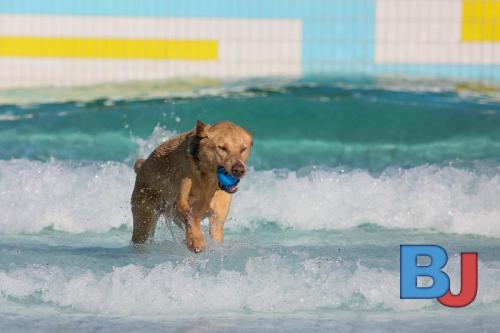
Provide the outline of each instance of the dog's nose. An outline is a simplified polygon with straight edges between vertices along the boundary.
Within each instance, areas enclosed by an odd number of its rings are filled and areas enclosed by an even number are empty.
[[[237,177],[241,177],[245,174],[246,168],[245,164],[243,162],[239,161],[237,161],[232,167],[231,173],[235,176]]]

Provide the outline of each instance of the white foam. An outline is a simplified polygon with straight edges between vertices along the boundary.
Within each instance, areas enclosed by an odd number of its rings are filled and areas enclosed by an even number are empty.
[[[167,262],[150,269],[137,265],[115,267],[113,271],[105,274],[77,271],[73,268],[50,267],[33,265],[10,272],[0,271],[0,294],[4,299],[21,300],[28,298],[45,303],[71,307],[81,311],[108,314],[192,314],[248,311],[270,313],[290,313],[298,311],[309,311],[325,308],[338,308],[407,311],[429,307],[441,308],[434,300],[399,300],[399,272],[375,268],[369,268],[359,265],[349,268],[330,259],[320,258],[311,259],[292,265],[283,257],[272,255],[267,257],[248,258],[243,272],[222,270],[214,274],[207,273],[204,269],[205,261],[186,260],[178,264]],[[474,305],[494,303],[500,301],[500,270],[487,267],[481,263],[479,268],[481,273],[480,288]],[[458,266],[458,261],[452,264]]]
[[[123,164],[111,162],[87,165],[73,166],[69,163],[57,162],[46,163],[24,160],[13,160],[9,161],[0,161],[0,233],[6,233],[37,232],[48,226],[58,230],[76,233],[88,231],[107,231],[111,228],[120,226],[124,224],[130,224],[129,201],[130,194],[133,187],[133,169]]]
[[[315,171],[304,177],[300,177],[294,172],[283,174],[271,171],[253,171],[243,181],[239,192],[235,195],[230,213],[231,219],[227,224],[228,228],[254,227],[263,221],[272,221],[281,226],[302,230],[351,228],[367,222],[390,228],[435,229],[446,233],[473,234],[500,237],[500,204],[500,175],[489,175],[448,167],[425,166],[407,170],[396,171],[375,177],[364,171],[355,171],[344,173],[337,171]],[[57,230],[75,233],[88,231],[101,232],[123,225],[132,226],[129,200],[136,175],[128,165],[113,162],[78,165],[56,161],[47,163],[24,160],[0,161],[0,233],[36,232],[50,226]]]
[[[162,143],[165,141],[175,137],[177,134],[176,132],[165,129],[158,124],[154,128],[152,133],[147,139],[137,138],[135,140],[138,145],[138,149],[137,158],[147,158],[150,153]]]
[[[280,176],[274,171],[255,172],[242,182],[242,187],[235,198],[231,216],[235,219],[230,225],[251,226],[254,221],[277,221],[281,226],[302,229],[329,229],[350,228],[367,222],[390,228],[400,228],[435,229],[446,233],[476,234],[500,237],[500,206],[497,201],[500,196],[500,178],[499,174],[491,175],[449,167],[424,166],[406,170],[392,170],[376,178],[365,171],[357,170],[345,173],[341,172],[321,171],[312,172],[309,177],[299,177],[293,172]]]

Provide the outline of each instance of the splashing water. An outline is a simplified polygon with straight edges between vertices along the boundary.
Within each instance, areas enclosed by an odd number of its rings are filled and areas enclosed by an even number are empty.
[[[180,97],[147,99],[107,100],[31,105],[0,105],[0,330],[53,331],[61,328],[94,331],[179,330],[244,331],[388,331],[409,332],[454,330],[458,332],[478,331],[493,332],[498,327],[500,306],[500,204],[500,106],[496,100],[485,96],[467,96],[449,91],[408,90],[366,86],[300,83],[288,86],[214,91]],[[145,158],[159,143],[193,127],[196,119],[212,122],[229,119],[254,132],[255,145],[248,174],[234,198],[222,247],[208,240],[207,251],[199,255],[188,252],[180,237],[172,236],[166,226],[160,222],[154,242],[138,249],[129,245],[132,223],[129,202],[135,178],[132,166],[136,158]],[[407,243],[435,243],[444,246],[450,254],[449,270],[453,291],[459,290],[459,253],[466,250],[480,252],[478,299],[458,317],[432,300],[411,301],[399,299],[399,245]]]

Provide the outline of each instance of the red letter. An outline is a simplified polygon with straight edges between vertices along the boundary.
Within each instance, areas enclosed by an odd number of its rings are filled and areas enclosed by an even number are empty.
[[[457,308],[466,306],[472,303],[476,297],[478,285],[478,254],[474,252],[469,253],[461,253],[461,290],[459,294],[453,295],[450,290],[443,296],[437,299],[441,304],[448,307],[453,307]]]

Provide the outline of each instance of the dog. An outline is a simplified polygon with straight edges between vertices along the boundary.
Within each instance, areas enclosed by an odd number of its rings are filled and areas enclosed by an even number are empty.
[[[209,230],[211,238],[222,244],[224,235],[224,224],[231,204],[232,196],[237,190],[237,183],[246,173],[246,163],[250,155],[253,144],[252,135],[246,130],[230,122],[221,122],[211,126],[197,120],[195,128],[163,143],[152,152],[147,159],[140,159],[135,162],[136,181],[131,199],[131,206],[133,218],[133,228],[132,243],[137,244],[144,243],[154,236],[157,221],[162,214],[171,219],[185,231],[186,243],[189,250],[198,253],[205,249],[205,241],[200,224],[202,219],[209,218],[210,225]],[[220,182],[218,171],[237,179],[236,186],[225,187]]]

